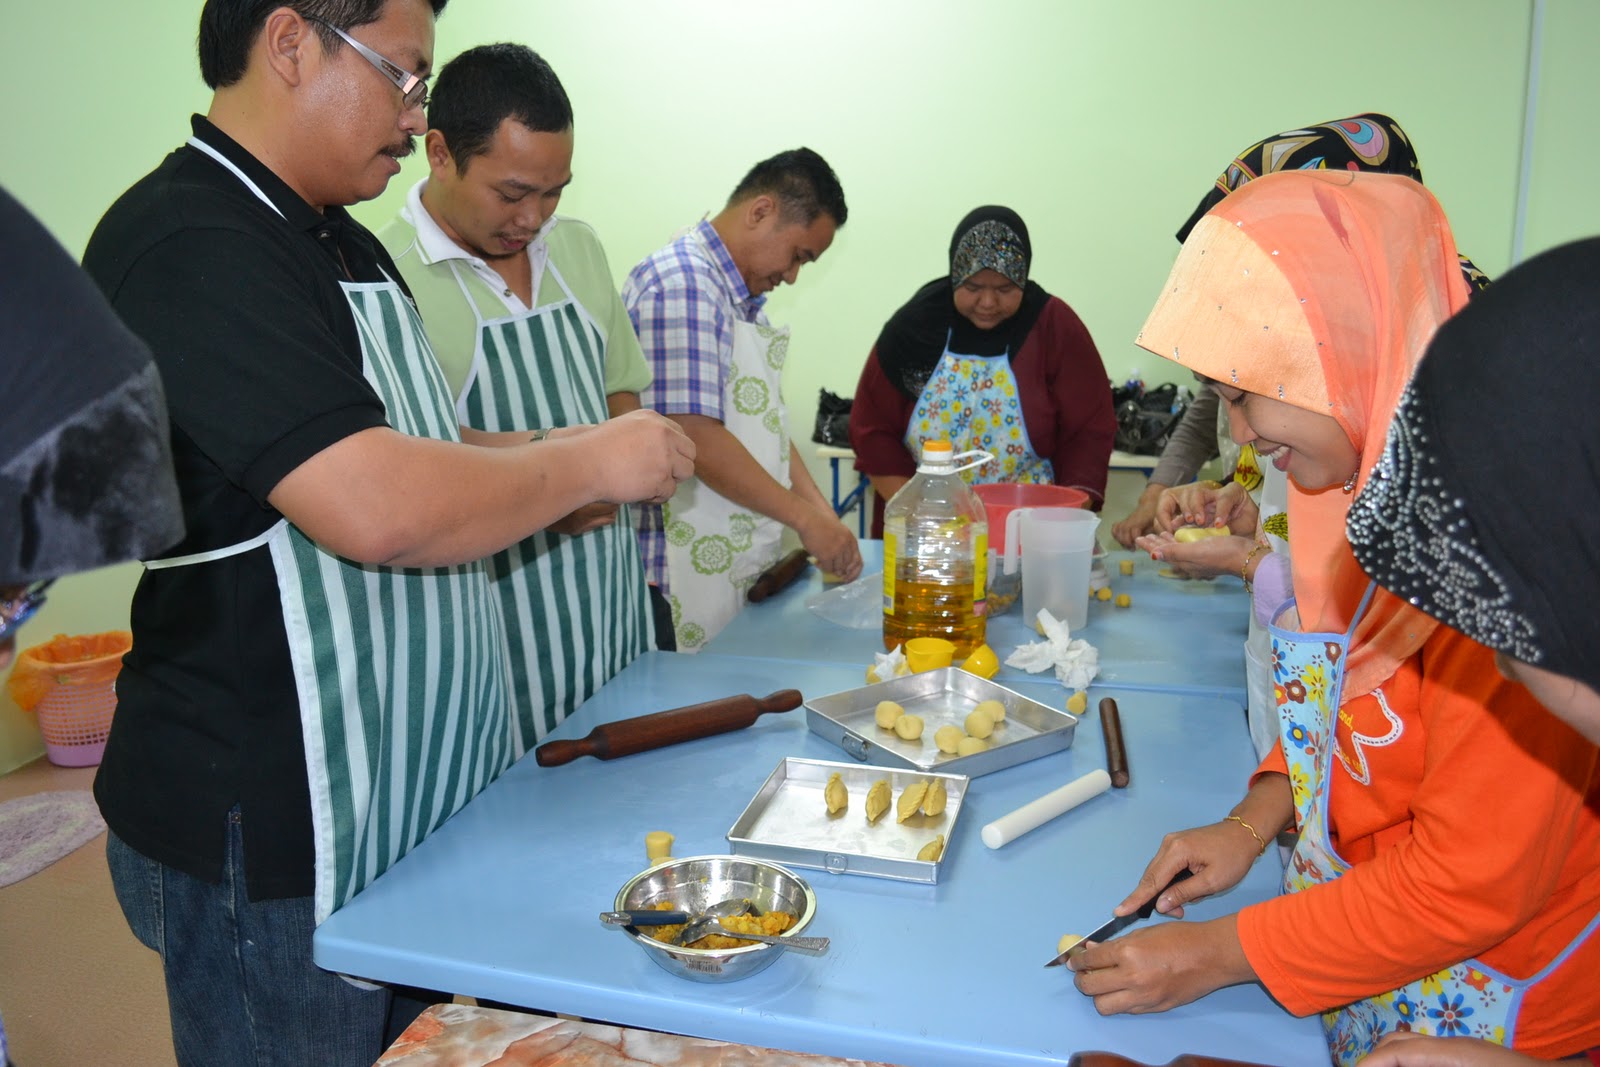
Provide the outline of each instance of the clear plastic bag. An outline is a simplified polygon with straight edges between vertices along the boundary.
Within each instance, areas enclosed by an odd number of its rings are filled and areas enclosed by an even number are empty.
[[[883,592],[881,572],[863,575],[851,582],[816,594],[807,601],[807,607],[825,620],[842,627],[854,629],[871,629],[881,626],[883,617]]]

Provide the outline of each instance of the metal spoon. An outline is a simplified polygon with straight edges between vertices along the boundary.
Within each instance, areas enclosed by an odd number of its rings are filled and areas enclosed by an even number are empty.
[[[689,924],[680,935],[680,944],[688,946],[703,937],[713,934],[750,941],[783,946],[810,955],[823,955],[828,949],[831,941],[826,937],[791,936],[752,934],[732,931],[722,927],[719,918],[706,917]]]
[[[721,918],[748,914],[761,915],[760,911],[749,898],[730,898],[712,904],[695,914],[673,940],[676,945],[686,945],[690,939],[685,939],[684,935],[693,927],[708,921],[714,923]],[[696,936],[705,936],[704,933]]]

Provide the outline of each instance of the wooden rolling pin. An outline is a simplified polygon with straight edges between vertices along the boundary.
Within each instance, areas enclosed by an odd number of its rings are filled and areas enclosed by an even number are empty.
[[[790,552],[760,574],[747,592],[747,600],[752,603],[759,603],[781,591],[795,581],[805,570],[809,563],[809,556],[805,549],[799,548]]]
[[[1108,1052],[1091,1051],[1072,1054],[1067,1067],[1149,1067],[1141,1062],[1129,1059],[1121,1055]],[[1192,1054],[1181,1054],[1168,1062],[1164,1067],[1264,1067],[1257,1063]]]
[[[1117,704],[1113,698],[1102,698],[1098,706],[1107,758],[1107,768],[1113,788],[1123,788],[1129,785],[1130,775]]]
[[[547,741],[535,750],[536,762],[542,766],[558,766],[585,755],[607,760],[745,728],[753,724],[760,714],[792,710],[803,702],[799,690],[789,689],[775,692],[760,700],[746,693],[596,726],[583,739]]]

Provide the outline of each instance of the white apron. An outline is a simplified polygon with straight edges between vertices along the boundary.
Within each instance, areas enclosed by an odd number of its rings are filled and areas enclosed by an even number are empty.
[[[393,568],[352,562],[333,555],[284,520],[257,537],[231,547],[146,563],[148,569],[197,565],[266,546],[274,565],[299,704],[310,788],[315,854],[314,913],[318,924],[409,851],[489,783],[524,751],[507,706],[502,626],[498,603],[481,562],[450,568]],[[460,441],[449,393],[415,310],[397,284],[342,282],[363,350],[363,374],[384,402],[390,426],[411,436]],[[226,167],[269,207],[278,210],[253,182],[211,147],[193,138],[188,142]]]
[[[737,505],[708,488],[696,477],[683,482],[663,508],[669,599],[679,652],[696,652],[738,614],[756,577],[779,558],[783,527],[777,521]],[[723,422],[766,472],[789,489],[790,440],[781,392],[781,376],[789,342],[789,329],[739,321],[733,327],[732,365],[726,377],[723,400]]]
[[[574,536],[541,531],[486,561],[502,603],[513,706],[524,747],[532,747],[604,683],[654,643],[648,590],[629,508],[622,507],[612,525]],[[457,407],[462,424],[493,432],[604,422],[609,417],[604,386],[605,338],[570,290],[553,262],[545,265],[566,296],[561,302],[520,313],[485,319],[470,289],[465,271],[453,260],[450,267],[478,322],[477,341],[472,366]]]

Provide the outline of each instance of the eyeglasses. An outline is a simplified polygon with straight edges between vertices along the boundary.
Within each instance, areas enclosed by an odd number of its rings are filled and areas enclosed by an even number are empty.
[[[429,89],[425,79],[407,70],[356,40],[343,30],[321,19],[309,16],[306,20],[316,22],[330,29],[387,78],[402,92],[404,108],[408,110],[427,106]]]
[[[54,579],[46,579],[17,589],[14,593],[10,591],[0,591],[0,640],[6,640],[44,604],[45,598],[44,593]]]

